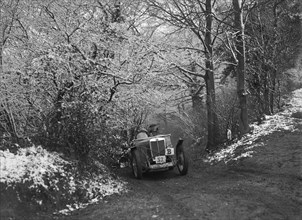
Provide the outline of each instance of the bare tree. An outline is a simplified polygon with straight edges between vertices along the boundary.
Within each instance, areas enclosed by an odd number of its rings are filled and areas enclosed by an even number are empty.
[[[240,112],[239,119],[239,128],[240,136],[248,132],[249,128],[248,120],[247,99],[247,93],[245,83],[245,76],[246,72],[245,67],[245,41],[244,36],[245,36],[244,32],[243,13],[241,0],[233,0],[234,18],[234,26],[236,37],[235,45],[236,49],[237,67],[237,90],[239,101]]]
[[[13,26],[16,21],[16,17],[18,12],[19,6],[19,2],[21,1],[17,0],[9,1],[4,0],[0,2],[0,75],[3,71],[3,51],[4,47],[13,31],[14,27],[15,26]]]
[[[297,45],[299,41],[301,33],[299,29],[299,19],[298,12],[299,1],[295,0],[291,1],[287,0],[268,0],[270,1],[261,0],[249,13],[246,23],[245,34],[250,37],[246,38],[247,49],[249,47],[247,63],[247,78],[252,97],[256,101],[257,113],[256,117],[261,119],[261,115],[265,114],[269,115],[274,113],[276,107],[280,107],[280,102],[281,90],[287,90],[288,74],[283,74],[294,65],[291,61],[297,51]]]
[[[213,49],[216,38],[216,34],[213,38],[213,33],[217,34],[218,27],[215,32],[213,29],[213,8],[212,8],[216,1],[208,0],[203,1],[199,0],[188,1],[182,0],[159,1],[155,0],[148,0],[149,7],[153,16],[179,29],[190,30],[195,36],[204,49],[188,47],[185,49],[193,51],[198,53],[200,57],[204,57],[205,61],[202,65],[197,63],[198,67],[204,70],[204,74],[199,72],[186,69],[179,65],[174,65],[185,74],[187,78],[191,78],[193,76],[202,78],[205,81],[207,98],[206,100],[207,106],[207,121],[208,135],[207,150],[213,150],[219,141],[219,135],[218,120],[215,108],[215,87],[214,74]],[[200,91],[198,88],[196,91]]]
[[[16,31],[16,27],[18,27],[17,18],[19,10],[19,5],[20,1],[18,0],[6,1],[4,0],[0,2],[0,78],[0,93],[2,93],[0,99],[0,132],[3,130],[11,135],[13,142],[17,142],[18,138],[16,125],[13,113],[11,107],[12,102],[8,99],[10,95],[7,90],[6,80],[4,75],[4,71],[5,71],[3,66],[4,54],[5,47],[7,43],[12,37],[14,33],[12,32]],[[2,135],[0,133],[0,139]]]

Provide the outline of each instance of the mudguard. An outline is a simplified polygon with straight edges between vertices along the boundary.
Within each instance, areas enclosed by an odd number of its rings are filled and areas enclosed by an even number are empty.
[[[182,145],[184,140],[183,139],[179,139],[176,145],[176,151],[178,147]]]

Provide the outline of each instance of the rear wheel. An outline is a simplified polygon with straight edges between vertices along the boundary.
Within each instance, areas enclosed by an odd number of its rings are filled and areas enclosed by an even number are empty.
[[[134,149],[134,151],[133,149],[131,153],[132,155],[131,160],[131,164],[133,175],[138,179],[142,179],[142,166],[141,159],[139,153],[140,152],[136,149]]]
[[[177,147],[177,153],[176,151],[177,161],[177,166],[180,174],[182,175],[186,175],[188,171],[188,160],[186,158],[183,147],[182,145],[181,145]]]

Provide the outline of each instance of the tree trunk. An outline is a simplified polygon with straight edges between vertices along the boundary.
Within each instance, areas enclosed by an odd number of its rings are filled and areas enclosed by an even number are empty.
[[[2,79],[3,75],[3,48],[2,41],[0,41],[0,76]],[[1,80],[0,83],[2,80],[1,78]]]
[[[193,111],[195,114],[199,114],[200,110],[201,110],[203,105],[202,99],[198,94],[196,95],[192,95],[191,97],[192,103],[192,107]]]
[[[278,25],[278,5],[282,2],[280,1],[276,1],[273,6],[273,10],[274,20],[273,24],[274,30],[274,42],[273,59],[275,60],[277,51],[279,38]],[[276,95],[276,84],[277,74],[277,70],[275,67],[272,71],[271,80],[271,84],[270,103],[270,111],[273,115],[274,111],[274,106]],[[277,62],[273,62],[275,63]]]
[[[206,149],[209,151],[213,150],[217,144],[219,140],[219,135],[218,120],[217,115],[215,109],[215,90],[213,66],[213,49],[211,32],[212,30],[212,4],[211,0],[206,0],[206,21],[205,44],[206,67],[205,76],[206,88],[207,98],[206,102],[207,106],[207,124],[208,130],[207,145]]]
[[[241,1],[239,0],[233,0],[234,18],[234,27],[236,34],[236,40],[235,44],[236,48],[236,54],[238,63],[237,64],[237,90],[239,101],[240,110],[239,125],[239,137],[240,137],[249,131],[248,117],[247,102],[247,93],[245,87],[245,50],[244,31],[243,16],[242,12]]]
[[[192,108],[195,115],[199,115],[202,107],[202,99],[199,95],[203,88],[203,86],[199,85],[197,76],[193,76],[192,78],[195,84],[191,85],[190,86],[190,92],[192,103]],[[196,64],[197,63],[193,62],[191,64],[191,70],[192,72],[196,72]]]
[[[266,115],[270,115],[271,114],[270,111],[270,107],[269,109],[270,104],[269,101],[270,103],[269,96],[269,86],[270,88],[269,81],[269,75],[265,70],[264,74],[264,78],[263,87],[264,88],[263,92],[264,108],[264,112]]]
[[[272,115],[274,112],[275,93],[276,87],[276,70],[274,70],[271,77],[271,85],[270,100],[270,111]]]
[[[0,32],[1,30],[0,35],[0,76],[2,79],[3,75],[3,48],[4,38],[4,34],[2,29],[2,25],[0,25]],[[1,16],[0,14],[0,18],[1,20]],[[0,83],[2,81],[1,79]]]

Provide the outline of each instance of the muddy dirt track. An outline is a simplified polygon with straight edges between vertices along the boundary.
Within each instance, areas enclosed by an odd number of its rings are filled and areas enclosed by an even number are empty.
[[[180,176],[176,170],[158,173],[152,173],[144,175],[143,180],[137,180],[132,177],[130,169],[120,169],[116,173],[128,182],[129,192],[122,195],[111,196],[100,203],[74,213],[70,216],[57,216],[53,219],[69,220],[130,219],[236,219],[242,220],[247,219],[302,219],[302,124],[301,118],[295,124],[296,131],[277,131],[262,139],[264,146],[257,148],[252,158],[247,158],[229,164],[219,163],[212,166],[201,161],[192,162],[187,176]]]

